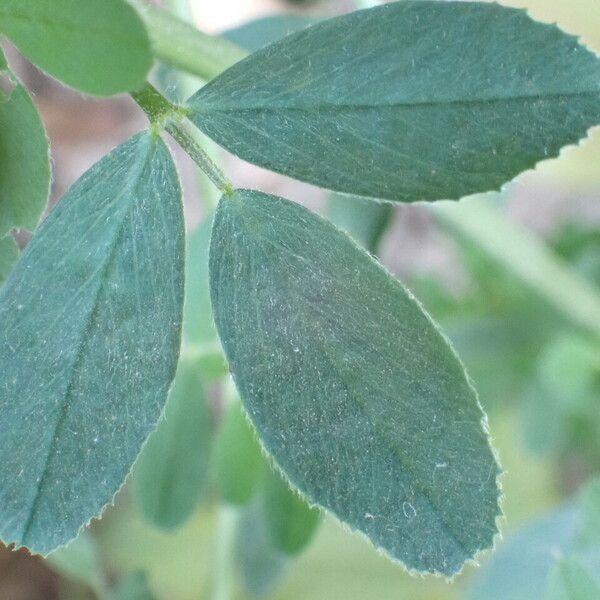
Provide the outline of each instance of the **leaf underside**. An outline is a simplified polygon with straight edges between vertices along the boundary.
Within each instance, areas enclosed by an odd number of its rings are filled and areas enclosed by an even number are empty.
[[[148,434],[155,428],[175,372],[179,352],[183,297],[184,228],[179,184],[173,162],[164,143],[150,134],[140,134],[107,155],[77,182],[41,226],[0,292],[0,439],[0,537],[4,542],[27,546],[35,553],[46,553],[68,541],[111,500],[123,481]]]
[[[31,230],[35,228],[46,206],[50,189],[50,167],[49,146],[44,127],[33,101],[24,87],[11,72],[5,74],[15,85],[8,96],[0,92],[0,239],[13,228],[21,228]],[[7,67],[0,48],[0,78]]]
[[[211,295],[217,328],[240,395],[264,445],[297,489],[363,534],[393,558],[418,571],[452,575],[479,550],[492,546],[499,511],[497,477],[499,469],[490,446],[482,409],[459,361],[433,323],[407,291],[341,231],[298,205],[254,191],[242,190],[221,200],[215,217],[210,252]]]
[[[110,0],[75,2],[71,0],[3,0],[0,10],[0,32],[6,35],[26,57],[53,76],[70,86],[91,94],[106,96],[136,89],[143,84],[152,63],[152,57],[149,39],[145,27],[134,9],[124,0]]]
[[[534,22],[524,11],[485,3],[405,0],[324,21],[263,48],[224,72],[196,93],[189,102],[192,120],[220,145],[249,162],[336,191],[398,201],[453,199],[469,194],[498,189],[502,184],[544,159],[557,155],[561,147],[581,140],[589,128],[600,121],[600,59],[555,26]]]

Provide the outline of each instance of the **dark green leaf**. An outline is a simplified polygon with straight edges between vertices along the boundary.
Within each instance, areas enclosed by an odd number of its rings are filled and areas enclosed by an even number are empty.
[[[265,517],[268,529],[275,548],[286,555],[293,556],[302,551],[312,538],[321,519],[319,510],[309,507],[305,500],[292,490],[280,474],[270,469],[266,475],[263,489]]]
[[[263,497],[256,497],[254,501],[242,510],[236,533],[234,553],[238,575],[245,591],[252,597],[262,597],[270,593],[285,573],[291,559],[274,547],[271,534],[267,525]]]
[[[545,600],[600,600],[600,587],[595,579],[591,575],[587,569],[576,559],[562,559],[557,562],[550,576],[547,592],[545,596]]]
[[[43,224],[0,291],[0,435],[0,537],[5,541],[25,545],[35,552],[46,553],[69,540],[110,501],[122,483],[147,436],[156,426],[175,372],[179,350],[183,299],[184,226],[177,172],[166,146],[159,138],[147,133],[138,135],[109,154],[78,181]]]
[[[327,215],[330,221],[345,231],[357,242],[373,254],[377,254],[378,245],[385,231],[389,224],[393,214],[392,206],[390,204],[378,203],[359,197],[346,197],[336,194],[331,196],[328,206]]]
[[[193,121],[210,137],[241,158],[270,169],[332,190],[397,201],[433,200],[492,190],[545,158],[556,156],[562,146],[578,141],[600,118],[600,59],[556,27],[532,21],[524,11],[486,3],[403,0],[321,22],[254,53],[213,80],[190,99]]]
[[[251,52],[254,52],[269,44],[278,40],[290,34],[303,29],[319,21],[318,19],[296,15],[274,15],[255,20],[242,25],[234,29],[224,32],[222,36],[241,47]]]
[[[242,190],[221,200],[215,217],[210,254],[211,291],[216,323],[238,390],[264,445],[297,489],[353,527],[366,534],[373,543],[414,570],[455,574],[465,561],[492,544],[499,512],[497,477],[499,469],[490,447],[484,416],[457,356],[414,298],[365,252],[332,225],[296,204],[254,191]]]
[[[135,467],[134,488],[143,513],[150,523],[165,529],[173,529],[183,524],[197,506],[206,483],[211,445],[211,410],[203,391],[201,373],[195,360],[183,358],[180,362],[175,380],[167,405],[164,417],[157,429],[150,437]]]
[[[261,450],[241,405],[237,401],[229,410],[222,425],[219,433],[216,458],[217,474],[220,490],[224,501],[234,505],[243,505],[249,502],[257,488],[264,466],[264,461]]]
[[[22,228],[34,230],[46,206],[50,188],[50,167],[49,146],[44,127],[34,104],[27,91],[12,73],[7,73],[14,87],[7,97],[0,89],[0,239],[12,228]],[[0,64],[0,78],[7,66]],[[0,63],[4,60],[0,49]]]
[[[13,238],[9,236],[0,239],[0,284],[1,286],[8,276],[17,260],[19,255],[18,248]]]
[[[77,3],[70,0],[4,0],[0,9],[0,32],[8,36],[27,58],[52,75],[67,84],[82,91],[98,95],[111,95],[136,89],[144,83],[152,62],[149,38],[142,22],[133,8],[124,0],[81,0]]]

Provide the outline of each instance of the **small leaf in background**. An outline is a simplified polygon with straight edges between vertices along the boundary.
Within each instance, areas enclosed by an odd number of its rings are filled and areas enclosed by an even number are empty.
[[[184,357],[180,360],[176,377],[169,396],[164,416],[155,432],[151,435],[134,468],[134,487],[137,499],[144,516],[151,524],[164,529],[174,529],[184,524],[197,506],[206,484],[212,437],[212,417],[209,403],[204,394],[201,373],[195,360]]]
[[[233,505],[245,505],[250,501],[259,484],[265,463],[260,446],[243,410],[238,401],[230,407],[225,417],[218,435],[216,454],[216,466],[219,488],[224,501]]]
[[[312,538],[321,519],[321,514],[318,509],[309,507],[306,501],[293,491],[279,473],[270,468],[265,477],[263,490],[265,517],[267,527],[275,548],[289,556],[294,556],[302,551]]]
[[[150,587],[146,574],[141,572],[128,574],[125,579],[119,583],[115,591],[113,592],[111,600],[156,600],[157,598]]]
[[[44,127],[36,108],[27,91],[12,73],[8,72],[4,57],[0,48],[0,79],[5,74],[11,82],[12,91],[6,94],[0,90],[0,238],[4,237],[13,227],[34,230],[46,206],[50,189],[50,165],[49,146]]]
[[[327,217],[334,224],[345,231],[360,245],[366,249],[372,254],[377,254],[377,250],[382,237],[391,220],[394,211],[390,204],[380,203],[359,197],[350,197],[334,194],[330,197],[327,209]]]
[[[547,591],[545,596],[545,600],[600,600],[600,585],[592,576],[588,570],[578,561],[573,559],[562,559],[557,562],[550,576]]]
[[[100,585],[99,577],[101,572],[101,568],[95,541],[89,531],[84,530],[73,540],[69,544],[54,551],[47,556],[47,560],[51,567],[63,576],[84,584],[94,589],[98,589]]]
[[[405,0],[323,21],[284,38],[242,60],[200,89],[189,102],[195,124],[224,148],[250,162],[335,191],[397,201],[455,199],[468,194],[495,189],[543,159],[557,156],[561,147],[579,141],[600,119],[600,59],[555,26],[535,22],[524,11],[492,4]]]
[[[600,548],[600,478],[596,478],[585,487],[582,493],[580,502],[583,510],[583,522],[578,539],[581,544],[585,546],[591,547],[595,546]]]
[[[497,530],[499,469],[492,451],[482,409],[456,355],[414,298],[348,236],[307,210],[284,199],[248,190],[241,190],[221,200],[215,216],[210,255],[211,294],[217,327],[238,391],[264,445],[294,485],[311,502],[323,506],[347,524],[369,536],[373,544],[412,569],[453,575],[480,550],[490,547]]]
[[[179,353],[184,281],[184,230],[181,194],[175,166],[163,141],[146,132],[121,145],[89,170],[70,190],[39,229],[0,291],[0,438],[0,538],[7,543],[13,542],[44,554],[74,538],[82,526],[100,513],[122,484],[144,441],[156,426],[174,376]]]
[[[28,59],[53,76],[70,86],[87,93],[104,96],[135,90],[143,84],[152,63],[152,57],[149,39],[144,25],[134,9],[124,0],[81,0],[75,3],[71,0],[4,0],[0,9],[0,32],[7,36]]]
[[[220,35],[225,38],[250,52],[254,52],[290,34],[308,27],[318,22],[319,19],[297,15],[272,15],[246,23],[236,28],[224,32]]]
[[[17,260],[19,255],[19,250],[14,240],[10,235],[4,238],[0,238],[0,286],[2,285],[8,276]]]
[[[263,499],[261,496],[257,496],[254,501],[243,508],[239,519],[235,538],[234,555],[238,577],[243,588],[251,597],[263,597],[271,593],[284,575],[290,563],[290,558],[274,547],[271,534],[267,525]]]

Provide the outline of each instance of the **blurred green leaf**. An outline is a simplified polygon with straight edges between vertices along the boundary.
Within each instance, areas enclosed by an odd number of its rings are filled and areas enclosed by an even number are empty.
[[[175,371],[179,352],[183,288],[184,227],[180,188],[174,163],[165,144],[152,133],[139,134],[114,150],[78,180],[41,226],[0,291],[0,429],[3,439],[0,448],[0,536],[5,543],[15,542],[37,553],[47,553],[74,538],[80,529],[110,501],[123,482],[142,445],[159,420]]]
[[[6,74],[13,89],[7,96],[0,88],[0,173],[0,238],[4,237],[12,228],[22,228],[34,230],[46,206],[50,189],[50,166],[49,145],[45,130],[36,108],[26,89],[11,72],[6,71],[7,66],[0,48],[0,79]],[[0,240],[3,246],[0,252],[7,252],[8,241]]]
[[[195,360],[181,358],[163,418],[155,432],[151,435],[136,464],[134,471],[134,489],[143,514],[151,524],[166,529],[174,529],[185,523],[197,506],[206,485],[212,438],[212,416],[208,401],[204,395],[202,377]]]
[[[19,256],[19,250],[13,238],[9,236],[0,239],[0,286],[2,285],[10,273]]]
[[[62,575],[66,577],[87,585],[94,589],[98,589],[100,568],[95,541],[91,534],[85,529],[72,541],[67,545],[56,550],[49,554],[47,559],[53,569],[57,571]]]
[[[574,559],[562,559],[557,562],[550,576],[547,591],[545,596],[545,600],[600,600],[600,587],[597,582],[580,562]]]
[[[26,57],[53,76],[70,86],[88,93],[104,96],[135,90],[143,84],[152,63],[152,57],[149,39],[144,25],[133,8],[124,0],[81,0],[75,3],[71,0],[3,0],[0,12],[0,32],[6,35]]]
[[[263,491],[265,517],[269,533],[273,541],[274,547],[286,555],[293,556],[302,551],[312,538],[321,519],[321,514],[318,509],[309,507],[306,501],[293,491],[280,474],[271,469],[265,474],[265,479]]]
[[[496,517],[500,514],[496,476],[500,470],[492,453],[483,414],[460,362],[431,320],[407,291],[345,234],[304,208],[280,198],[245,189],[222,199],[215,215],[210,255],[211,293],[217,327],[240,395],[263,443],[297,490],[369,537],[376,546],[414,570],[452,574],[479,550],[490,546],[496,531]]]
[[[127,575],[123,581],[118,585],[112,596],[112,600],[154,600],[157,598],[150,588],[145,574],[141,572],[135,572]]]
[[[535,22],[523,11],[492,4],[404,0],[330,19],[290,35],[243,59],[201,88],[189,102],[193,122],[219,144],[249,162],[332,190],[383,199],[408,202],[422,200],[455,199],[468,194],[498,189],[502,184],[546,158],[557,156],[561,147],[577,142],[600,118],[600,59],[555,26]],[[456,76],[456,63],[464,76]],[[523,45],[535,50],[523,52]]]
[[[328,219],[338,227],[347,232],[354,240],[373,254],[377,254],[379,243],[393,215],[393,207],[389,204],[379,203],[359,197],[349,197],[336,194],[332,194],[328,202],[327,215]]]
[[[296,15],[272,15],[246,23],[236,28],[224,32],[220,35],[225,38],[250,52],[254,52],[269,44],[274,42],[290,34],[303,29],[318,22],[320,20],[315,18]]]
[[[244,590],[252,597],[262,597],[270,594],[286,572],[290,562],[289,558],[274,547],[271,535],[266,520],[263,498],[259,495],[249,504],[243,508],[239,520],[236,534],[234,552],[237,573]]]
[[[230,408],[225,417],[218,435],[216,454],[216,465],[219,488],[224,501],[233,505],[245,505],[250,501],[258,486],[265,464],[260,446],[243,410],[239,402],[235,402]]]
[[[581,495],[581,503],[583,510],[583,523],[579,533],[579,541],[584,547],[595,546],[600,547],[600,478],[597,478],[586,486]]]

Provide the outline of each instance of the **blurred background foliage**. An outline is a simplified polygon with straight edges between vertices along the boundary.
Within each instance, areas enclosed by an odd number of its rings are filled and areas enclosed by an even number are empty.
[[[333,195],[242,163],[202,140],[237,184],[287,196],[325,214],[374,254],[415,293],[455,345],[478,389],[504,469],[504,518],[496,550],[481,557],[479,568],[469,565],[455,581],[413,578],[333,520],[306,506],[287,486],[263,454],[235,396],[212,322],[207,287],[207,252],[215,193],[189,162],[182,161],[189,232],[183,357],[163,422],[150,439],[114,504],[70,545],[43,559],[3,548],[0,552],[0,599],[170,600],[267,598],[273,600],[391,599],[432,600],[600,599],[600,325],[585,308],[587,299],[600,295],[600,130],[595,130],[589,139],[506,186],[502,193],[474,197],[456,206],[393,206]],[[145,123],[128,99],[89,100],[48,81],[12,51],[22,76],[35,94],[49,130],[55,161],[54,199],[103,153]],[[223,0],[217,4],[194,0],[165,0],[162,5],[209,31],[220,31],[250,51],[323,17],[375,3],[346,0]],[[504,4],[528,8],[535,18],[558,24],[600,52],[600,4],[595,0],[503,0]],[[184,100],[202,83],[158,64],[154,82],[173,98]],[[249,26],[242,21],[261,18]]]

